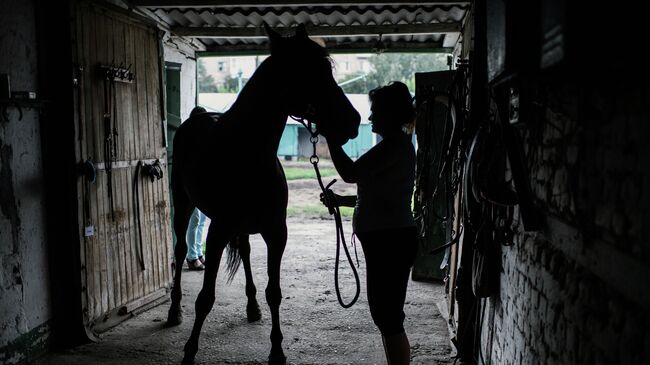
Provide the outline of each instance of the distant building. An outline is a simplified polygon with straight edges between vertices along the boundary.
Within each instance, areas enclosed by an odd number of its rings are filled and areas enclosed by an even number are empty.
[[[336,54],[331,56],[334,62],[334,75],[337,80],[342,80],[350,75],[363,74],[368,74],[371,70],[371,65],[369,61],[371,54]]]
[[[240,77],[245,80],[249,79],[262,61],[268,57],[267,55],[260,55],[258,56],[240,56],[206,57],[201,58],[200,60],[205,66],[207,73],[212,76],[218,85],[223,84],[229,76],[231,78],[236,78]]]
[[[228,78],[232,79],[236,79],[240,77],[244,80],[249,80],[255,70],[269,55],[260,55],[258,56],[231,56],[203,57],[199,60],[205,67],[207,74],[212,76],[218,86],[222,86]],[[371,71],[371,65],[369,61],[371,54],[335,54],[331,56],[333,63],[333,71],[335,79],[340,81],[351,75],[366,74]]]

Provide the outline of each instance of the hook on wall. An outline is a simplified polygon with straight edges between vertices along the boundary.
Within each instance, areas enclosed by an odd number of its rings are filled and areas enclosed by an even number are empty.
[[[21,107],[19,103],[15,101],[11,101],[7,103],[3,103],[1,107],[1,111],[2,117],[5,122],[9,122],[10,120],[9,116],[8,111],[7,112],[8,107],[15,107],[18,111],[19,114],[18,121],[22,121],[23,117],[23,112]]]
[[[385,44],[382,39],[383,38],[383,34],[379,33],[379,38],[375,44],[373,48],[373,52],[377,54],[380,54],[384,52],[386,48]]]
[[[99,72],[102,78],[110,81],[128,83],[133,83],[135,79],[135,75],[133,71],[131,71],[132,64],[125,68],[125,65],[122,63],[118,66],[111,62],[111,66],[99,65]]]

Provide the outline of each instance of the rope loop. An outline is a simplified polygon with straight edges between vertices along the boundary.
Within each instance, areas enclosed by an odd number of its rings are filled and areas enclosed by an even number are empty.
[[[329,202],[329,197],[332,192],[329,188],[336,180],[331,181],[327,186],[324,185],[320,171],[318,166],[319,160],[316,147],[319,139],[317,130],[312,129],[312,124],[301,117],[289,116],[294,120],[302,124],[310,132],[310,141],[313,147],[313,153],[310,158],[310,162],[314,168],[318,182],[323,194],[328,202],[327,204],[330,215],[333,215],[335,219],[337,240],[334,278],[335,282],[335,288],[339,304],[344,308],[349,308],[356,303],[360,294],[360,281],[358,273],[355,267],[345,241],[345,237],[343,227],[340,210],[338,206],[332,206]],[[347,260],[352,270],[356,285],[355,289],[355,294],[352,300],[348,303],[344,303],[343,299],[340,292],[339,277],[339,267],[341,251],[341,247],[343,247]],[[356,256],[356,244],[354,247]]]

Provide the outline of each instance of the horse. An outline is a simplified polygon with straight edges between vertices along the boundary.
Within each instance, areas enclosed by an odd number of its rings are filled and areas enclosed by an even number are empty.
[[[271,315],[272,327],[270,335],[271,347],[268,363],[272,365],[287,364],[282,347],[283,336],[280,327],[279,309],[282,297],[280,282],[281,261],[287,240],[286,214],[288,198],[287,181],[276,153],[287,118],[291,116],[308,120],[316,125],[317,131],[331,143],[340,145],[357,136],[360,116],[337,84],[332,74],[332,64],[326,49],[310,39],[303,24],[298,26],[294,36],[282,36],[264,23],[264,27],[270,44],[270,56],[260,64],[229,110],[217,117],[216,113],[201,113],[185,121],[177,131],[173,141],[174,151],[171,187],[175,212],[173,227],[178,239],[174,254],[177,265],[184,261],[187,250],[185,235],[191,213],[196,206],[211,219],[206,242],[205,269],[202,286],[195,303],[195,319],[190,337],[184,347],[183,364],[193,364],[198,348],[198,342],[202,326],[215,301],[216,278],[223,251],[230,241],[239,240],[239,246],[249,251],[248,235],[260,233],[267,247],[267,265],[268,283],[265,292]],[[182,321],[181,300],[181,269],[177,266],[174,276],[167,324],[176,325]],[[255,299],[255,289],[247,274],[247,297]],[[242,252],[245,267],[247,263],[248,252]]]

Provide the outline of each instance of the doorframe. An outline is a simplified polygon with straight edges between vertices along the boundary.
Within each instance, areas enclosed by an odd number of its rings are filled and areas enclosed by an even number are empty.
[[[165,127],[165,133],[166,139],[169,134],[169,119],[167,115],[169,112],[169,96],[167,92],[167,86],[168,82],[167,71],[179,72],[179,81],[178,85],[179,89],[179,119],[183,120],[180,115],[181,111],[181,106],[182,94],[180,91],[181,86],[180,77],[182,69],[182,64],[177,62],[165,61],[163,70],[165,99],[165,118],[166,122]],[[173,203],[171,185],[171,171],[173,167],[171,162],[169,160],[170,153],[169,152],[170,148],[173,148],[173,143],[168,143],[166,148],[167,156],[167,161],[168,181],[170,185],[169,190],[169,198],[170,216],[172,227],[173,227],[174,206]],[[174,231],[172,228],[172,247],[175,247],[176,241],[176,236]]]

